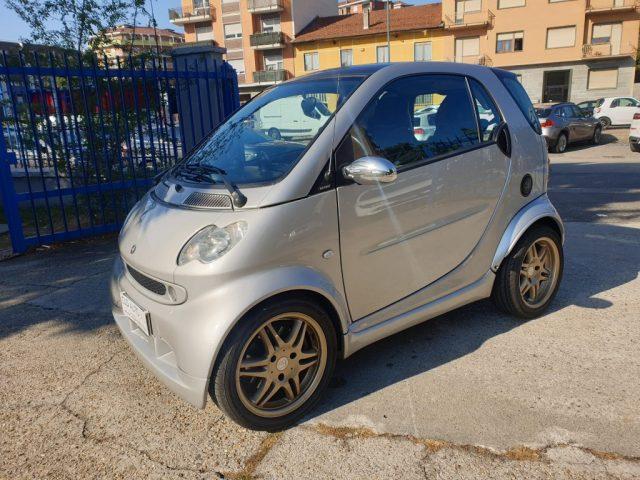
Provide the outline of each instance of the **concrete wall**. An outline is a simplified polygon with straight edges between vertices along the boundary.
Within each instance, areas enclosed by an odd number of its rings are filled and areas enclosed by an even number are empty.
[[[631,58],[627,57],[623,59],[615,59],[592,62],[578,62],[549,65],[538,65],[507,69],[522,76],[521,80],[523,85],[533,102],[540,102],[542,98],[544,72],[554,70],[571,70],[571,77],[569,95],[569,100],[576,103],[608,96],[628,96],[633,94],[634,88],[635,63]],[[610,68],[615,67],[619,68],[618,77],[618,86],[614,89],[587,89],[588,72],[590,68]]]
[[[291,10],[294,27],[293,35],[296,35],[313,20],[316,16],[325,17],[338,15],[338,8],[336,0],[291,0]]]

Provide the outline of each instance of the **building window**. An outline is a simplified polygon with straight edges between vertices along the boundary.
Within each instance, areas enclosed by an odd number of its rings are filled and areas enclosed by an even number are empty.
[[[455,58],[456,62],[460,62],[473,63],[480,55],[479,37],[468,37],[466,38],[460,38],[456,39],[455,48]]]
[[[384,45],[386,46],[378,46],[376,50],[376,53],[377,63],[385,63],[389,62],[389,51],[388,46]]]
[[[227,60],[227,63],[234,68],[237,74],[240,75],[245,73],[245,69],[244,60],[242,59],[237,59],[233,60]]]
[[[458,18],[462,17],[466,13],[477,12],[481,10],[481,0],[456,0],[455,6],[456,16]]]
[[[233,39],[242,37],[242,28],[240,23],[231,23],[224,25],[224,29],[225,39]]]
[[[280,32],[281,28],[280,15],[278,14],[271,15],[261,15],[261,32]]]
[[[524,7],[526,4],[526,0],[498,0],[498,9],[512,8],[517,7]]]
[[[496,53],[514,52],[523,51],[523,37],[524,35],[522,31],[518,32],[501,33],[497,34],[496,47]]]
[[[591,42],[593,44],[616,43],[620,43],[621,37],[622,25],[619,23],[609,23],[605,24],[593,24]]]
[[[548,27],[547,32],[546,49],[572,47],[575,45],[576,35],[576,26],[569,26],[565,27],[549,28]]]
[[[431,42],[419,42],[414,44],[414,61],[427,61],[431,60],[432,50],[431,46]]]
[[[353,53],[352,49],[346,49],[340,51],[340,55],[341,67],[347,67],[353,65]]]
[[[196,25],[195,30],[195,35],[196,41],[214,40],[213,28],[212,24],[204,24],[200,25]]]
[[[283,57],[281,51],[277,51],[275,52],[265,52],[263,55],[264,68],[269,71],[276,70],[283,70]]]
[[[317,52],[304,53],[304,67],[305,71],[311,71],[319,69],[319,53]]]
[[[588,83],[587,87],[589,90],[600,89],[612,89],[617,87],[618,79],[618,68],[612,68],[610,69],[593,69],[588,71]]]

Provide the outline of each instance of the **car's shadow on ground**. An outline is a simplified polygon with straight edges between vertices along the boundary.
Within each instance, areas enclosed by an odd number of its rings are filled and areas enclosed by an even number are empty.
[[[498,312],[490,301],[486,300],[469,305],[416,326],[369,346],[340,363],[325,397],[306,419],[313,418],[352,402],[373,392],[436,368],[471,353],[481,347],[488,340],[523,325],[523,321]],[[578,224],[570,224],[566,245],[566,262],[564,278],[560,290],[547,315],[574,305],[591,309],[606,309],[612,305],[609,300],[600,298],[601,293],[625,284],[636,279],[640,270],[640,230],[621,226],[605,225],[586,226]],[[574,320],[580,322],[579,314]]]

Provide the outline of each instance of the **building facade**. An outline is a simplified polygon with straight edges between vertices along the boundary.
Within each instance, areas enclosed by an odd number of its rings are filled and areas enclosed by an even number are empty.
[[[182,0],[182,7],[170,10],[169,14],[171,22],[184,27],[186,42],[211,41],[226,49],[225,59],[234,67],[238,75],[241,99],[246,100],[270,85],[294,77],[294,50],[291,42],[301,30],[315,18],[337,15],[337,1],[330,0]]]
[[[445,56],[446,33],[441,26],[441,3],[390,10],[389,14],[390,20],[390,40],[388,49],[386,31],[386,10],[377,10],[343,16],[317,18],[302,31],[293,42],[295,49],[295,76],[301,76],[313,71],[345,66],[384,62],[444,60]]]
[[[148,52],[157,52],[159,49],[160,54],[169,56],[172,49],[183,44],[185,40],[184,34],[168,29],[155,28],[124,24],[116,27],[105,32],[105,36],[108,44],[100,49],[109,61],[114,61],[118,57],[127,57],[129,54],[138,55]]]
[[[640,0],[443,0],[443,27],[447,34],[445,58],[452,61],[484,64],[507,69],[516,73],[534,102],[567,101],[577,102],[609,96],[632,96],[640,23]]]
[[[395,9],[407,7],[412,5],[399,0],[393,1],[394,0],[342,0],[338,2],[338,15],[346,15],[358,13],[363,13],[363,9],[376,10],[382,10],[386,8],[387,1],[390,3],[391,8]]]

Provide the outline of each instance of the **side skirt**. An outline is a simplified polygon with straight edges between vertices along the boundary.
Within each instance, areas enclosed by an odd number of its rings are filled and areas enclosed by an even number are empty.
[[[465,305],[490,296],[496,274],[489,270],[483,277],[471,284],[457,291],[451,293],[432,302],[420,306],[384,321],[363,329],[358,325],[361,321],[356,322],[351,325],[344,339],[344,359],[357,351],[379,340]]]

